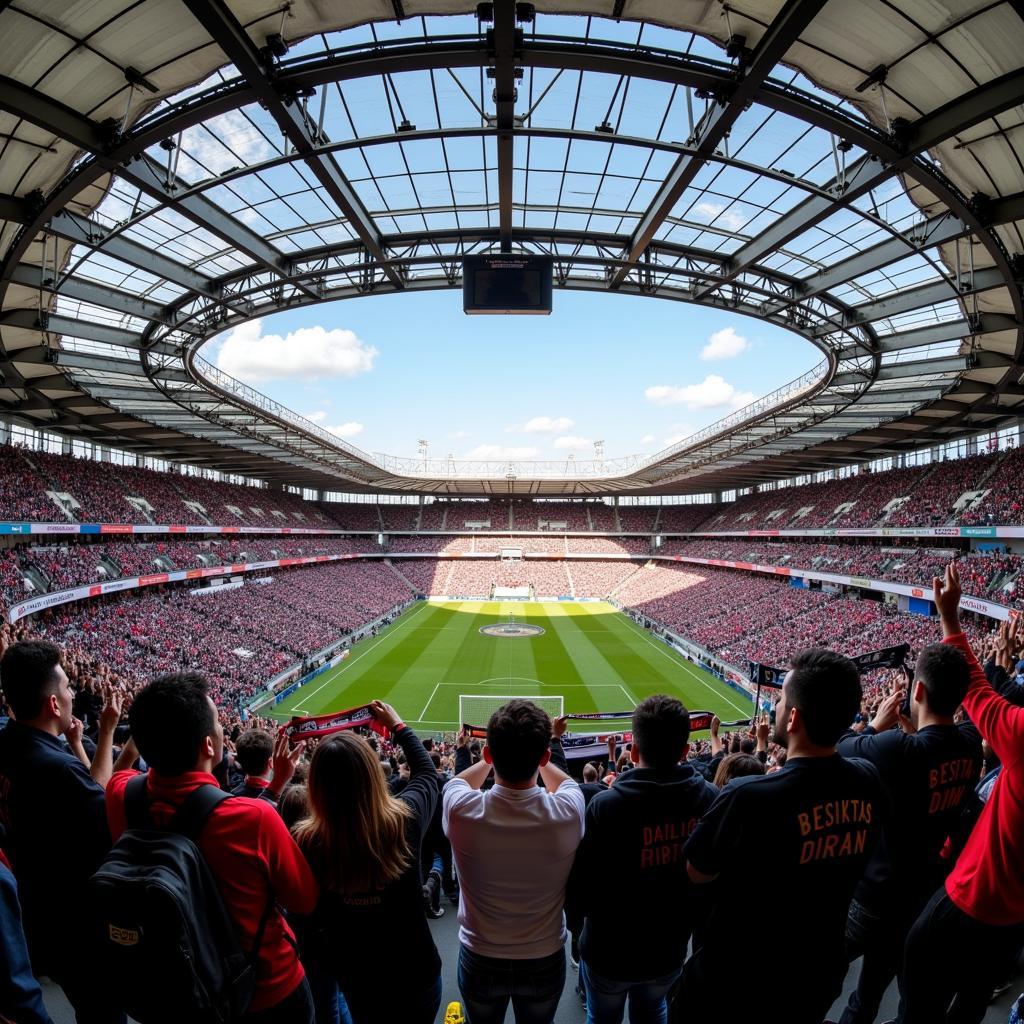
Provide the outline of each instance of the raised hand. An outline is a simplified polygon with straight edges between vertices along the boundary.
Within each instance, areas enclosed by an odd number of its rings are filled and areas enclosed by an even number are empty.
[[[553,720],[552,725],[552,734],[554,738],[559,738],[564,735],[567,729],[568,717],[563,715]]]
[[[379,700],[372,700],[369,706],[374,718],[383,725],[393,732],[396,726],[403,721],[391,705]]]
[[[871,723],[871,727],[877,732],[883,732],[895,726],[899,718],[899,708],[905,696],[905,691],[898,689],[883,699],[880,704]]]
[[[123,702],[123,695],[120,690],[108,684],[103,686],[103,698],[104,702],[99,721],[100,731],[113,733],[120,722]]]
[[[272,762],[273,772],[269,788],[273,792],[279,796],[294,775],[297,766],[306,748],[305,741],[300,741],[291,748],[288,735],[282,731],[275,742]]]
[[[767,750],[767,743],[770,733],[770,719],[768,714],[763,714],[757,719],[756,732],[757,750]]]
[[[79,718],[72,716],[71,722],[64,732],[64,736],[71,747],[81,746],[84,732],[84,724]]]
[[[958,568],[953,560],[946,566],[944,578],[933,577],[933,600],[939,613],[943,628],[944,636],[949,636],[961,632],[958,611],[962,594]]]

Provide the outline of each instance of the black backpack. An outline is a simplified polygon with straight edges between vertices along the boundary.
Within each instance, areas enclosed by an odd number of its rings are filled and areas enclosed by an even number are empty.
[[[274,901],[271,897],[263,914],[252,951],[247,955],[240,943],[236,927],[225,906],[216,881],[195,841],[214,808],[232,795],[206,784],[189,794],[164,830],[156,827],[149,817],[145,774],[129,781],[125,790],[126,829],[90,881],[90,896],[101,977],[115,978],[122,1008],[141,1024],[223,1024],[237,1019],[245,1012],[254,992],[257,955]]]

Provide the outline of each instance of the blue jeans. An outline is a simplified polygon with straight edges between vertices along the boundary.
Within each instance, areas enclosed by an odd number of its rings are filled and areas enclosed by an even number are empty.
[[[544,958],[515,960],[493,958],[475,954],[463,945],[460,950],[458,969],[458,984],[463,1000],[468,1024],[503,1024],[508,1005],[511,1000],[516,1024],[552,1024],[565,983],[566,965],[564,949]]]
[[[681,967],[665,975],[651,979],[623,981],[611,979],[595,973],[581,960],[579,967],[580,982],[586,997],[587,1024],[620,1024],[623,1020],[628,996],[630,1024],[666,1024],[668,1016],[667,994],[681,972]]]
[[[316,1009],[316,1024],[365,1024],[379,1019],[383,997],[390,1014],[405,1024],[434,1024],[442,997],[442,982],[440,974],[427,989],[410,991],[404,988],[385,997],[377,990],[357,991],[351,988],[347,994],[342,994],[333,974],[307,965],[307,973]]]
[[[353,1024],[345,999],[341,994],[333,974],[319,965],[312,958],[305,965],[306,973],[315,1009],[316,1024]]]

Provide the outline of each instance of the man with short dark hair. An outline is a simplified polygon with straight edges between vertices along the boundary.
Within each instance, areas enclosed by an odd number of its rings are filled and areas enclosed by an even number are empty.
[[[197,844],[220,887],[225,906],[236,925],[243,949],[252,949],[268,904],[275,904],[266,921],[257,956],[256,987],[246,1018],[260,1024],[313,1024],[313,1006],[292,933],[276,906],[301,914],[311,913],[317,901],[317,886],[306,861],[270,802],[235,796],[216,805],[199,834]],[[129,715],[134,740],[149,769],[147,780],[148,811],[155,825],[165,826],[188,796],[202,785],[217,785],[212,770],[222,760],[223,730],[205,676],[189,672],[157,677],[136,696]],[[125,790],[137,772],[116,772],[107,787],[107,808],[111,835],[116,839],[126,827]],[[294,764],[305,746],[299,743],[290,754]]]
[[[517,1023],[548,1024],[553,1019],[565,981],[565,923],[562,911],[566,882],[583,830],[584,803],[578,784],[567,775],[559,737],[565,732],[565,718],[558,719],[553,729],[549,716],[529,700],[512,699],[490,717],[482,759],[456,776],[443,790],[443,824],[452,846],[461,888],[459,915],[461,949],[458,970],[459,985],[471,1024],[501,1024],[511,1000]],[[493,765],[495,784],[490,790],[480,790]],[[544,788],[537,787],[538,772]]]
[[[113,735],[120,717],[120,696],[111,692],[101,716],[96,756],[91,767],[81,744],[82,723],[72,715],[73,694],[56,645],[43,641],[22,641],[9,646],[0,662],[0,684],[13,717],[0,733],[0,823],[6,831],[4,845],[18,882],[26,938],[34,971],[51,977],[63,989],[81,1024],[123,1020],[123,1015],[110,1002],[111,989],[97,982],[90,958],[88,930],[77,909],[88,880],[110,849],[102,786],[90,769],[104,781],[110,776]]]
[[[861,705],[861,684],[856,666],[847,658],[825,649],[809,649],[794,657],[777,706],[774,741],[788,749],[786,767],[772,774],[735,779],[724,788],[685,845],[690,879],[698,884],[717,881],[714,903],[702,945],[686,965],[682,992],[676,999],[672,1011],[679,1020],[713,1019],[735,971],[736,923],[749,919],[756,876],[770,884],[773,922],[781,924],[787,964],[800,966],[797,974],[787,979],[780,993],[779,1011],[787,1024],[819,1024],[840,991],[846,973],[845,924],[851,898],[877,843],[885,813],[885,794],[876,770],[866,762],[839,757],[835,746]]]
[[[847,945],[851,957],[864,955],[857,987],[851,994],[840,1024],[874,1024],[884,993],[895,976],[902,992],[902,961],[906,935],[929,898],[942,883],[948,869],[939,857],[947,838],[955,828],[979,778],[982,764],[981,737],[971,723],[954,724],[954,715],[966,695],[971,673],[965,656],[953,645],[936,643],[919,652],[910,689],[910,716],[900,713],[906,691],[898,690],[883,700],[873,720],[859,734],[849,729],[837,746],[842,756],[863,758],[874,764],[889,791],[894,813],[851,903],[847,925]]]
[[[633,710],[631,760],[636,768],[622,775],[610,789],[596,795],[588,805],[584,838],[578,849],[568,889],[567,912],[574,933],[582,919],[579,971],[586,1000],[588,1024],[620,1024],[628,1001],[630,1020],[663,1024],[667,1014],[666,996],[679,975],[691,933],[691,884],[687,876],[684,844],[718,791],[685,762],[689,746],[690,721],[688,709],[674,697],[657,695],[646,698]],[[624,948],[621,942],[624,910],[629,924],[630,942]]]
[[[257,799],[264,799],[276,806],[280,797],[283,786],[280,782],[280,776],[272,783],[272,779],[275,774],[275,745],[273,737],[265,729],[251,728],[240,734],[235,746],[235,759],[246,775],[244,780],[231,791],[233,795]]]

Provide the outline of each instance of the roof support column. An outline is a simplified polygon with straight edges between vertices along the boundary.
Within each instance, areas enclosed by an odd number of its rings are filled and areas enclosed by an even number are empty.
[[[501,252],[510,252],[512,247],[513,171],[516,88],[517,78],[516,55],[522,47],[522,30],[516,26],[516,0],[497,0],[494,4],[494,26],[488,32],[488,46],[491,57],[494,86],[493,98],[496,110],[498,195],[499,201],[499,238]]]

